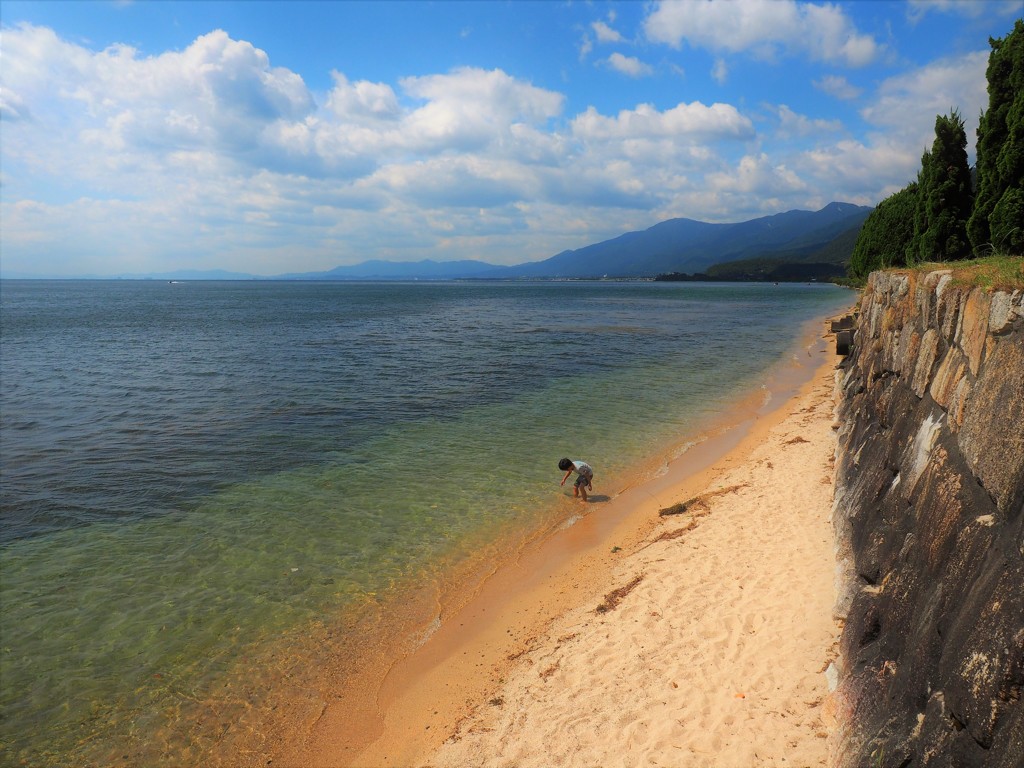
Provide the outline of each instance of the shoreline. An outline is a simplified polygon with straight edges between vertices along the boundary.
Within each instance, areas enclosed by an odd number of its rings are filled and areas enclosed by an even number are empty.
[[[413,652],[384,667],[384,684],[357,697],[361,703],[326,704],[315,722],[285,740],[273,752],[273,765],[338,766],[421,765],[466,724],[502,708],[493,703],[505,698],[499,691],[515,677],[546,634],[564,618],[608,592],[624,564],[652,545],[644,542],[663,522],[657,511],[698,495],[724,473],[744,464],[772,430],[789,416],[789,406],[819,385],[836,365],[825,318],[806,325],[798,346],[772,369],[768,386],[753,393],[716,426],[652,478],[628,484],[605,503],[589,505],[585,514],[568,527],[524,548],[469,593],[456,596],[454,611],[439,612],[439,620]]]

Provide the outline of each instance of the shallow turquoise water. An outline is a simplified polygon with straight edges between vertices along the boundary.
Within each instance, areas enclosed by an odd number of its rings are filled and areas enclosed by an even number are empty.
[[[346,610],[371,608],[396,591],[444,577],[445,570],[529,531],[554,525],[566,509],[556,461],[564,455],[588,460],[596,469],[595,493],[613,494],[622,477],[644,463],[654,472],[664,456],[739,393],[756,387],[767,369],[791,348],[805,322],[848,307],[852,295],[830,286],[613,283],[464,284],[84,283],[4,282],[2,287],[3,376],[0,395],[3,518],[0,644],[0,754],[5,764],[83,764],[125,754],[125,764],[180,764],[200,748],[182,705],[232,695],[239,667],[285,637],[302,636],[308,627],[336,626]]]

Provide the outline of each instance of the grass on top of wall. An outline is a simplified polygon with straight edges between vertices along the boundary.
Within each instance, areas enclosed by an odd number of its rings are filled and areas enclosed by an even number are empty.
[[[1007,289],[1005,290],[1024,289],[1024,257],[1016,256],[988,256],[979,258],[953,262],[928,262],[916,264],[912,269],[917,272],[924,273],[940,270],[951,270],[954,284],[982,287],[991,290]]]

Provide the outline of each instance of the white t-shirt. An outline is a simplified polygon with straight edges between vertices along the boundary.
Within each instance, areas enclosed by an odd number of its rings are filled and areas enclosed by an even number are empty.
[[[580,460],[572,460],[574,467],[574,471],[583,476],[589,479],[593,479],[593,471],[589,464]]]

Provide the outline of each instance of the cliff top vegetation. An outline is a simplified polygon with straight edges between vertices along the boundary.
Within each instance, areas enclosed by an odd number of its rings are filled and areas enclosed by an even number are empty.
[[[986,76],[989,104],[980,117],[976,147],[977,162],[973,172],[968,165],[964,122],[957,108],[936,117],[934,144],[924,152],[917,179],[879,203],[863,224],[851,256],[848,275],[857,280],[865,277],[873,270],[935,262],[949,263],[989,253],[1024,255],[1024,68],[1024,19],[1017,19],[1011,32],[1001,39],[989,39],[991,50]]]
[[[1007,290],[1024,289],[1024,258],[1012,256],[991,256],[981,258],[952,262],[927,262],[916,264],[912,268],[897,270],[902,271],[929,272],[942,269],[951,271],[953,282],[960,285],[978,286],[993,290]]]

